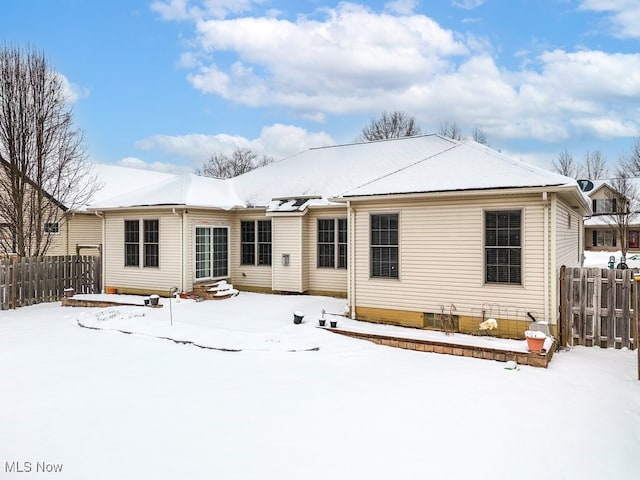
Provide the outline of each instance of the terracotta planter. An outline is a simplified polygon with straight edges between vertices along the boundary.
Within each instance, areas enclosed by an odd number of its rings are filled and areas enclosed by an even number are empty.
[[[105,289],[105,293],[108,294],[117,294],[117,289],[112,287],[108,287]]]
[[[545,340],[545,338],[526,337],[528,347],[529,351],[536,353],[540,352],[543,348]]]

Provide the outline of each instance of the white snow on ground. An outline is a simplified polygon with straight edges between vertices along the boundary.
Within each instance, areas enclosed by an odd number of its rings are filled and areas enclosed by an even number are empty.
[[[583,266],[585,267],[589,267],[608,268],[608,263],[610,256],[615,256],[616,266],[619,262],[621,257],[621,251],[614,252],[608,251],[589,251],[585,250],[584,254],[585,258]]]
[[[62,472],[50,476],[62,479],[383,479],[392,478],[415,479],[570,479],[635,478],[640,467],[640,395],[636,352],[579,347],[556,353],[548,369],[522,366],[519,370],[505,370],[505,363],[388,348],[315,328],[320,309],[338,313],[345,301],[320,297],[245,294],[223,301],[173,303],[130,319],[169,324],[172,311],[174,326],[210,328],[234,335],[251,334],[253,339],[311,340],[320,350],[291,352],[276,348],[225,352],[176,343],[143,335],[80,328],[78,318],[97,318],[98,309],[61,307],[57,302],[0,313],[0,478],[33,478],[37,462],[62,465]],[[32,473],[9,473],[12,462],[31,463]],[[306,313],[302,325],[293,325],[293,311]]]

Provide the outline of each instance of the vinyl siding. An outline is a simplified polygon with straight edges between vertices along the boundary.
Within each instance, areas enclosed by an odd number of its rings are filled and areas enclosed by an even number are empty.
[[[69,251],[69,243],[68,239],[69,233],[69,224],[68,219],[63,217],[59,222],[59,233],[55,234],[51,234],[50,243],[46,253],[47,256],[55,256],[75,254],[74,250],[71,254]]]
[[[528,311],[541,320],[544,312],[544,208],[540,196],[534,196],[515,196],[500,198],[469,198],[407,202],[354,204],[356,236],[355,307],[361,307],[437,313],[454,303],[458,315],[482,317],[484,311],[489,315],[526,321]],[[484,235],[483,230],[484,210],[522,209],[522,285],[492,285],[484,283]],[[399,213],[399,279],[369,278],[369,222],[371,213]]]
[[[303,259],[302,256],[303,250],[301,241],[303,232],[302,224],[304,216],[273,216],[272,221],[273,261],[273,290],[277,291],[294,292],[303,293],[302,268]],[[282,254],[289,254],[289,266],[282,266]]]
[[[266,220],[264,213],[251,211],[245,212],[240,211],[235,213],[231,224],[232,228],[231,233],[231,280],[233,284],[241,287],[264,289],[270,290],[272,285],[272,266],[262,265],[241,265],[241,221],[245,221]],[[273,220],[272,222],[272,264],[275,260],[273,254]]]
[[[347,218],[347,209],[343,207],[338,208],[318,209],[312,210],[305,218],[307,229],[305,262],[307,266],[308,289],[312,291],[340,294],[346,295],[347,291],[348,272],[346,268],[318,268],[317,263],[317,235],[318,219],[322,219]]]
[[[580,267],[583,251],[583,218],[579,215],[568,205],[558,200],[556,216],[556,264],[557,268],[563,265],[570,267]]]
[[[60,233],[52,235],[51,245],[47,252],[47,255],[75,255],[77,244],[87,244],[98,245],[102,244],[102,219],[94,214],[78,213],[74,214],[69,214],[60,221]],[[81,250],[80,254],[85,255],[98,255],[100,250],[96,249],[85,249]]]
[[[115,287],[123,291],[129,290],[144,290],[169,293],[170,288],[180,286],[181,276],[181,256],[179,247],[181,238],[181,216],[165,211],[132,211],[105,213],[106,231],[106,241],[104,246],[105,282],[105,287]],[[124,224],[125,220],[154,219],[159,219],[159,267],[124,267]],[[141,228],[140,241],[142,242],[143,233]]]

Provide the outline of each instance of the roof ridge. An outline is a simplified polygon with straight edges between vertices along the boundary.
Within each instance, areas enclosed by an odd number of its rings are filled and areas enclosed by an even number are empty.
[[[385,178],[389,177],[414,166],[450,151],[460,146],[461,142],[445,137],[443,137],[437,134],[432,134],[441,138],[446,138],[446,139],[456,143],[449,147],[409,164],[396,169],[364,183],[350,188],[339,195],[341,196],[352,190],[358,189]]]
[[[317,150],[351,146],[364,145],[398,141],[411,139],[416,138],[430,137],[434,137],[447,138],[435,133],[431,133],[429,134],[423,134],[390,138],[386,138],[373,140],[369,141],[356,141],[348,143],[321,146],[317,147],[311,147],[307,150]]]

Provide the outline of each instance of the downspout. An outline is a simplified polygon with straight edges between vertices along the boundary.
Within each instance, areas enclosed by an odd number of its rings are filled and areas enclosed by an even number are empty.
[[[356,290],[355,286],[356,282],[355,263],[355,254],[356,250],[355,243],[355,213],[351,205],[351,201],[347,201],[348,217],[347,227],[348,229],[348,287],[347,292],[351,318],[356,320]]]
[[[558,300],[558,283],[557,248],[557,227],[558,209],[557,194],[553,193],[551,196],[551,215],[550,219],[551,225],[551,242],[550,287],[549,293],[551,296],[550,314],[547,318],[550,324],[557,324]],[[552,314],[555,318],[550,318]]]
[[[549,250],[550,246],[549,243],[549,206],[548,193],[543,191],[542,197],[544,204],[544,220],[543,224],[544,226],[543,230],[544,238],[543,272],[544,278],[543,282],[544,316],[544,321],[550,321],[549,312],[549,268],[550,254]]]
[[[186,209],[181,212],[183,213],[177,213],[175,207],[172,208],[172,213],[180,218],[180,261],[179,265],[180,267],[180,291],[183,292],[185,291],[184,278],[185,278],[184,273],[184,234],[185,230],[184,226],[185,222],[185,213]]]

